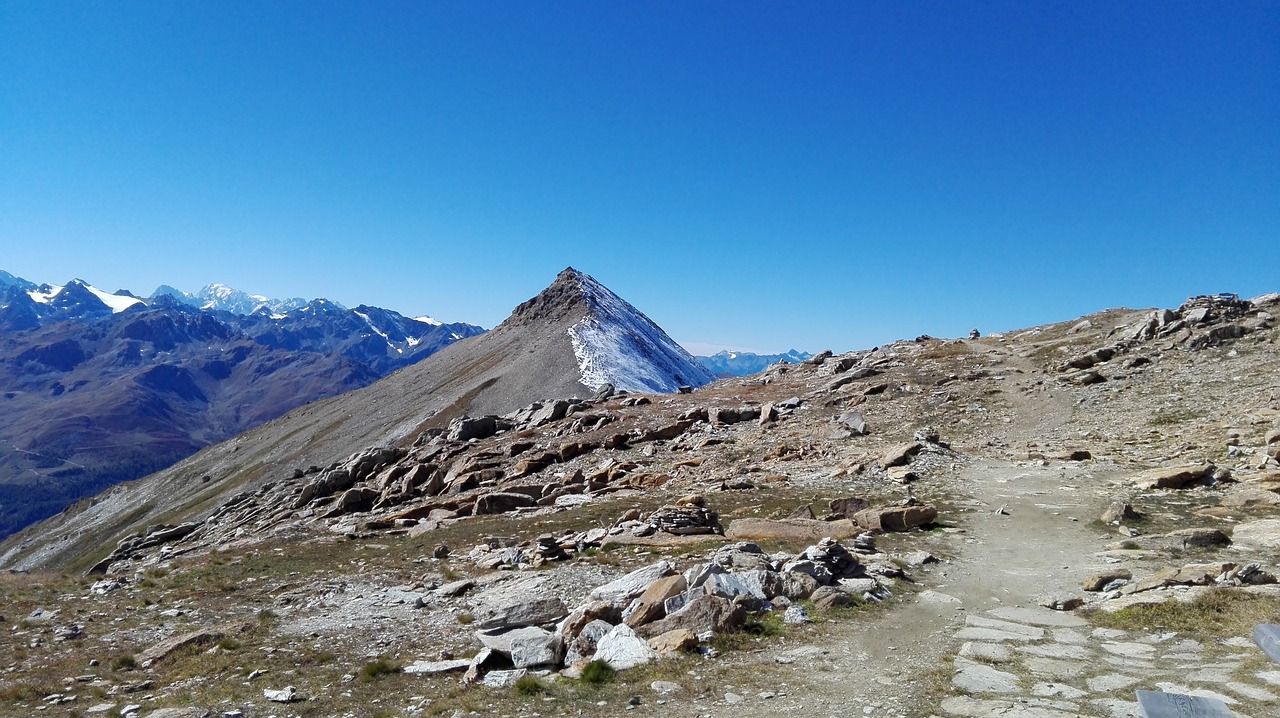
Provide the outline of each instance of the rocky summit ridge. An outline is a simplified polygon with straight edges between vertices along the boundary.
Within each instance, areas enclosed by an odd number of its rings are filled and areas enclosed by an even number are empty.
[[[1247,635],[1256,621],[1280,618],[1275,550],[1280,544],[1280,334],[1275,319],[1280,297],[1201,296],[1170,310],[1109,310],[1067,322],[962,340],[919,337],[861,351],[820,355],[677,394],[600,391],[534,400],[492,415],[458,409],[521,370],[501,351],[517,338],[557,340],[559,365],[576,379],[580,368],[565,335],[588,314],[576,299],[538,302],[519,322],[440,352],[459,376],[451,410],[402,420],[406,431],[388,435],[409,368],[370,388],[358,404],[332,399],[204,452],[170,473],[122,487],[2,548],[8,567],[75,569],[70,578],[0,575],[8,613],[18,617],[0,686],[17,711],[69,712],[97,700],[121,714],[187,710],[257,715],[364,715],[374,699],[390,715],[508,714],[845,715],[851,712],[898,718],[1011,716],[1121,718],[1140,715],[1135,689],[1213,698],[1246,718],[1263,718],[1280,702],[1280,675]],[[358,407],[383,427],[367,442],[345,416]],[[110,522],[182,490],[184,506]],[[339,432],[343,439],[319,462],[304,452]],[[621,672],[613,685],[601,663]]]

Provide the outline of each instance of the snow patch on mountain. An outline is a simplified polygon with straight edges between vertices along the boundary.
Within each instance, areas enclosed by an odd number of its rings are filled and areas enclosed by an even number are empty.
[[[111,309],[112,313],[119,313],[137,304],[144,304],[143,300],[130,296],[112,294],[96,288],[80,280],[74,280],[74,283],[78,283],[104,304]],[[44,284],[26,292],[34,301],[44,304],[50,304],[67,288],[64,286]]]
[[[713,375],[651,320],[591,277],[577,272],[582,294],[591,310],[588,316],[567,331],[581,371],[582,383],[591,388],[610,382],[617,390],[651,393],[674,393],[683,385],[697,387],[714,381]]]

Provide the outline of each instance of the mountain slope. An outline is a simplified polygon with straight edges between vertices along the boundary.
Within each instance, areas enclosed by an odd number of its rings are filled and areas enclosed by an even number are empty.
[[[58,564],[93,551],[128,527],[154,523],[181,507],[195,514],[211,511],[234,493],[255,488],[312,466],[324,466],[367,446],[409,445],[426,430],[445,427],[451,419],[464,415],[504,414],[541,400],[592,396],[599,387],[585,382],[602,379],[624,385],[634,381],[650,381],[663,386],[706,383],[712,377],[685,353],[673,351],[674,343],[648,319],[586,275],[569,268],[543,292],[517,307],[509,318],[490,332],[460,341],[369,386],[299,408],[140,481],[115,488],[78,507],[5,541],[8,558],[0,557],[0,563]],[[580,360],[575,345],[588,357],[607,356],[623,360],[592,363]],[[592,329],[571,340],[572,329],[588,325]],[[618,367],[624,370],[614,375],[604,370]]]

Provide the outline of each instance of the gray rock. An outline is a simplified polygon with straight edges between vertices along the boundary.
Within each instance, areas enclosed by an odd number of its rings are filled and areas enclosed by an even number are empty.
[[[278,690],[266,689],[263,690],[263,697],[269,701],[283,703],[288,703],[301,700],[293,686],[287,686],[283,689]]]
[[[403,673],[411,675],[431,675],[445,673],[465,671],[471,664],[471,659],[456,659],[454,660],[428,661],[417,661],[401,669]]]
[[[595,600],[607,601],[624,605],[632,599],[638,596],[655,580],[675,573],[673,565],[669,562],[664,560],[631,572],[609,583],[599,587],[591,592],[590,597]]]
[[[483,685],[490,688],[507,688],[514,685],[518,680],[528,674],[527,669],[522,669],[504,670],[495,670],[485,674],[482,680]]]
[[[783,617],[783,623],[787,625],[797,625],[811,622],[812,620],[807,611],[804,607],[798,604],[794,604],[786,608]]]
[[[510,655],[513,665],[517,668],[527,668],[537,666],[547,666],[559,664],[564,648],[561,636],[539,629],[542,633],[535,635],[530,632],[523,633],[511,640],[511,651]]]
[[[835,419],[835,422],[846,428],[855,435],[862,436],[869,434],[869,430],[866,423],[865,419],[861,413],[853,411],[849,411],[841,414]]]
[[[559,597],[553,596],[532,597],[522,601],[508,599],[500,603],[481,605],[475,613],[475,627],[483,629],[488,629],[512,626],[534,626],[554,623],[568,615],[568,608]]]

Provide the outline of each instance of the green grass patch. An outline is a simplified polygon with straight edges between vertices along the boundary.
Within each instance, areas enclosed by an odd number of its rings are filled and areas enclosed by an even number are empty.
[[[399,673],[402,670],[399,664],[388,657],[383,656],[362,666],[358,675],[359,679],[364,682],[371,682],[393,674]]]
[[[515,694],[521,696],[533,696],[545,694],[550,692],[549,688],[541,679],[536,676],[527,674],[517,679],[513,688]]]
[[[1251,635],[1253,629],[1258,623],[1280,622],[1280,599],[1257,596],[1233,589],[1212,589],[1204,595],[1190,602],[1171,600],[1155,606],[1133,606],[1111,613],[1097,611],[1090,614],[1091,621],[1102,627],[1136,631],[1164,630],[1173,631],[1195,637],[1211,639]]]
[[[616,672],[606,661],[597,659],[587,663],[582,672],[581,681],[586,684],[596,686],[600,686],[611,682],[616,679]]]

